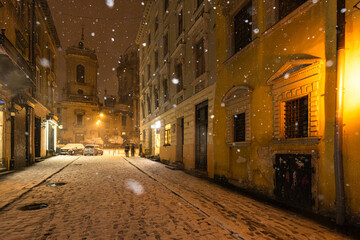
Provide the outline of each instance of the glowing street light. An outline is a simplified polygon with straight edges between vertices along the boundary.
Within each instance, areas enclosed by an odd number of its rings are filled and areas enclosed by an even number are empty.
[[[100,113],[100,117],[103,117],[105,115],[102,113]]]

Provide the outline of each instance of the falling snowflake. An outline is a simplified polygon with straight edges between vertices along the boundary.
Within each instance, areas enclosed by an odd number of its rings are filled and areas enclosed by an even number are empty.
[[[176,85],[177,84],[179,84],[179,79],[175,78],[174,78],[170,81],[172,81],[172,83]]]
[[[143,194],[144,193],[144,189],[142,185],[138,182],[136,180],[130,179],[128,180],[127,180],[125,184],[126,188],[134,193],[134,194],[139,195]]]
[[[44,58],[41,58],[40,61],[40,65],[45,68],[49,68],[50,67],[50,63],[48,59]]]
[[[107,0],[105,1],[107,6],[111,8],[115,7],[114,6],[114,0]]]

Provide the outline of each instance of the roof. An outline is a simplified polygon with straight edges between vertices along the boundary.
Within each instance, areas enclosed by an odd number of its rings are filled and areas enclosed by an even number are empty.
[[[51,34],[54,39],[55,43],[58,48],[61,48],[61,45],[54,22],[50,9],[48,5],[47,0],[40,0],[40,4],[41,8],[43,11],[46,18],[45,21],[46,21],[49,28]]]

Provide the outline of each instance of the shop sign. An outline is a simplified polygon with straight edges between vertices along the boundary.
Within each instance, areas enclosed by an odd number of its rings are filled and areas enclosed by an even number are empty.
[[[2,99],[0,99],[0,111],[5,111],[6,109],[6,105],[4,100]]]

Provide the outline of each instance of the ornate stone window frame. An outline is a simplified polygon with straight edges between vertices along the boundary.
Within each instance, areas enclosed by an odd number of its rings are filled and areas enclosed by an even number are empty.
[[[318,142],[321,137],[319,133],[319,98],[320,94],[319,89],[319,84],[321,77],[322,61],[318,58],[311,59],[302,59],[290,60],[285,63],[266,83],[272,87],[271,93],[273,97],[274,111],[274,138],[280,143],[288,142],[292,144],[314,144]],[[308,137],[304,138],[299,138],[285,139],[285,124],[284,117],[285,113],[284,110],[285,102],[291,100],[298,98],[308,96],[309,102]]]
[[[251,94],[253,90],[250,87],[238,85],[239,86],[233,86],[225,95],[222,100],[225,105],[226,110],[227,128],[227,134],[226,143],[229,147],[233,147],[246,146],[250,144],[251,140],[251,136],[250,113],[250,104]],[[245,141],[241,142],[234,142],[234,115],[244,113],[245,113]]]

